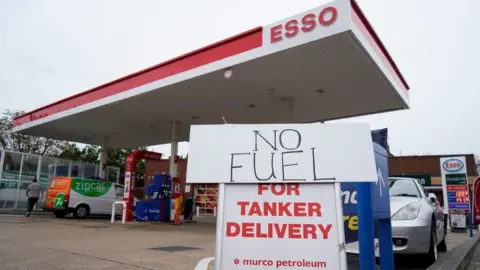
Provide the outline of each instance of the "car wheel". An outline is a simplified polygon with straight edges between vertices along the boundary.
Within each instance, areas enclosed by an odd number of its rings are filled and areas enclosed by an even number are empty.
[[[447,250],[446,236],[447,238],[446,232],[446,228],[444,228],[444,235],[443,240],[439,243],[438,247],[438,251],[441,252],[447,252],[448,248]]]
[[[431,265],[436,262],[438,258],[437,241],[436,233],[435,222],[433,219],[432,222],[430,237],[430,242],[429,249],[428,253],[424,255],[423,261],[425,268],[429,267]]]
[[[86,205],[78,205],[73,213],[74,217],[77,218],[84,219],[88,217],[89,215],[89,207]]]

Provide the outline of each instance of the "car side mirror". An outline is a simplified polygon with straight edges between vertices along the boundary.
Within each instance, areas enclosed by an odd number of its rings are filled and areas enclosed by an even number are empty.
[[[434,195],[431,193],[429,193],[428,196],[432,204],[435,203],[436,203],[436,199]]]

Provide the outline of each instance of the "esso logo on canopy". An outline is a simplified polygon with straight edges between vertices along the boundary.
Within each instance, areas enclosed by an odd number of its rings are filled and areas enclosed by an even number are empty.
[[[270,42],[275,43],[283,40],[284,38],[289,39],[293,38],[298,35],[299,32],[306,33],[312,32],[314,30],[318,27],[323,27],[331,25],[335,22],[338,16],[337,8],[330,6],[323,9],[318,13],[308,13],[304,15],[301,19],[292,19],[285,23],[274,26],[270,29]]]
[[[462,168],[463,170],[464,165],[462,161],[458,159],[449,159],[443,162],[442,166],[445,171],[452,172],[456,172],[461,170]]]

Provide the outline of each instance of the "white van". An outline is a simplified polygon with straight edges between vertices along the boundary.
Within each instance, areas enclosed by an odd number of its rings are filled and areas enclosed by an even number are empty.
[[[54,213],[56,217],[61,218],[70,213],[77,218],[86,218],[90,215],[110,215],[113,202],[123,200],[123,185],[119,185],[114,183],[96,180],[78,178],[62,177],[57,177],[52,183],[47,193],[44,208],[45,211],[50,211]],[[117,213],[120,213],[120,209],[117,209]]]

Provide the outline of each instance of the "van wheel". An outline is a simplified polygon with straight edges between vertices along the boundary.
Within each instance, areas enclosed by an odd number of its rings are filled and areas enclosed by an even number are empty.
[[[78,205],[73,213],[74,217],[77,218],[84,219],[88,217],[89,215],[89,210],[90,212],[88,205]]]
[[[67,213],[65,212],[54,212],[55,217],[58,218],[63,218],[65,217]]]

